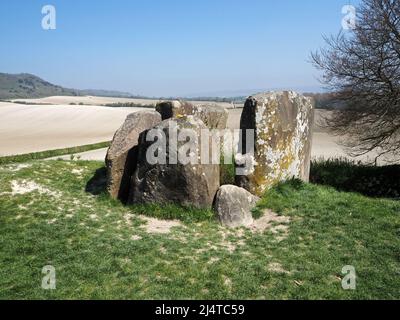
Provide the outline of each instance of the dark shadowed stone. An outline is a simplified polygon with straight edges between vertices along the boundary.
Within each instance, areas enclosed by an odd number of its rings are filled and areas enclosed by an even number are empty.
[[[132,188],[128,203],[161,204],[174,203],[183,206],[207,209],[211,209],[214,198],[219,186],[220,173],[219,165],[202,165],[199,159],[201,147],[201,130],[206,128],[202,121],[192,116],[188,116],[183,118],[166,120],[154,128],[165,133],[166,142],[165,146],[166,158],[166,164],[150,164],[146,156],[147,152],[154,143],[146,141],[146,134],[141,134],[137,168],[132,178]],[[175,164],[170,164],[176,152],[170,150],[170,138],[175,139],[169,135],[176,128],[178,134],[184,130],[193,134],[193,136],[197,137],[194,150],[193,157],[198,158],[198,164],[183,164],[179,161]],[[177,149],[179,150],[187,142],[178,142]]]
[[[242,227],[242,226],[247,227],[253,224],[253,219],[251,211],[253,210],[260,199],[242,188],[231,185],[223,185],[219,190],[217,194],[214,206],[221,224],[231,228]]]
[[[192,103],[180,100],[178,101],[167,101],[157,104],[156,109],[161,115],[163,120],[171,119],[175,119],[191,115],[195,116],[203,121],[207,128],[212,129],[225,129],[227,125],[228,115],[228,111],[224,108],[216,104],[211,103],[207,103],[198,105],[193,105]]]
[[[123,201],[127,200],[129,193],[131,177],[136,167],[137,157],[137,152],[138,140],[141,133],[155,126],[161,122],[161,117],[159,113],[154,111],[140,111],[128,115],[124,123],[121,127],[115,134],[110,147],[108,150],[106,158],[107,176],[107,190],[114,199],[119,199]]]
[[[156,111],[160,113],[163,121],[164,120],[165,120],[173,118],[178,118],[182,116],[193,115],[193,111],[194,107],[191,103],[185,101],[179,100],[180,101],[177,100],[173,101],[167,101],[161,102],[156,105]]]
[[[236,176],[236,184],[255,194],[260,196],[268,189],[278,182],[293,178],[299,178],[305,181],[309,180],[311,150],[313,118],[313,104],[312,100],[294,92],[280,92],[263,93],[247,99],[241,118],[241,130],[254,129],[255,134],[254,155],[248,154],[245,147],[246,143],[246,137],[243,130],[242,137],[242,152],[245,158],[254,165],[246,175]]]

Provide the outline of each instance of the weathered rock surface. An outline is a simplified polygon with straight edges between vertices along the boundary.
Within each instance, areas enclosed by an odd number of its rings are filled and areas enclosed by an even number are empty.
[[[188,102],[180,100],[177,100],[173,101],[167,101],[161,102],[156,105],[156,111],[160,113],[163,121],[166,120],[174,118],[178,118],[182,116],[193,115],[194,111],[194,105]]]
[[[138,140],[141,133],[155,126],[161,122],[161,117],[159,113],[154,111],[140,111],[128,115],[124,123],[121,127],[115,134],[112,142],[106,156],[107,178],[107,189],[110,195],[115,199],[127,200],[129,193],[131,177],[136,167],[137,157],[137,152]]]
[[[201,130],[206,128],[202,121],[192,116],[188,116],[183,118],[166,120],[154,128],[161,133],[156,143],[163,147],[154,152],[156,145],[151,141],[147,141],[145,135],[141,136],[137,167],[132,179],[132,186],[131,193],[129,197],[129,203],[136,203],[159,204],[173,203],[185,206],[210,209],[212,205],[215,195],[220,185],[220,173],[219,165],[202,165],[200,157],[201,143]],[[183,150],[182,147],[187,146],[186,140],[178,142],[174,148],[172,143],[181,133],[195,138],[193,146],[190,150],[185,150],[184,154],[193,158],[193,163],[184,164],[177,155],[177,150]],[[151,151],[158,156],[165,153],[165,163],[154,163],[154,161],[148,161],[147,153]]]
[[[201,119],[209,129],[226,129],[227,125],[228,116],[229,114],[227,110],[216,104],[203,104],[194,106],[194,115]]]
[[[276,183],[293,177],[309,181],[313,118],[313,105],[312,100],[294,92],[281,92],[263,93],[247,99],[241,118],[241,130],[254,129],[255,140],[254,145],[254,154],[246,154],[246,138],[244,133],[242,139],[242,152],[247,160],[254,164],[245,175],[236,175],[236,184],[256,195],[261,195]]]
[[[214,206],[221,224],[231,228],[242,227],[248,227],[253,224],[253,220],[251,211],[260,199],[242,188],[231,185],[223,185],[219,190],[217,194]]]
[[[161,115],[163,120],[171,119],[175,119],[191,115],[195,116],[203,121],[207,128],[212,129],[225,129],[227,125],[228,115],[229,115],[228,111],[224,108],[216,104],[212,103],[203,104],[199,105],[194,105],[188,102],[180,100],[181,101],[168,101],[157,104],[156,109]]]

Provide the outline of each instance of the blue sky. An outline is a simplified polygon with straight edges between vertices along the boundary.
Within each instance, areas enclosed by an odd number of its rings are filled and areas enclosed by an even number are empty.
[[[129,0],[49,0],[45,1],[29,0],[1,0],[0,5],[0,72],[15,73],[26,72],[35,74],[51,82],[67,87],[83,89],[91,88],[117,90],[152,96],[199,95],[236,93],[254,89],[289,88],[300,90],[316,89],[319,85],[317,79],[318,74],[308,62],[310,52],[323,45],[322,35],[340,32],[343,6],[350,0]],[[57,29],[46,31],[41,28],[42,7],[48,4],[55,5],[57,16]]]

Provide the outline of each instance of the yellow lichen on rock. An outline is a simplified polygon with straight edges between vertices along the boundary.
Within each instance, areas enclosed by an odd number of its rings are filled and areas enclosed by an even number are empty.
[[[272,92],[257,95],[248,99],[242,114],[241,125],[242,130],[254,129],[255,136],[254,143],[254,154],[255,166],[253,172],[246,176],[237,176],[236,180],[240,186],[257,195],[262,195],[265,191],[278,182],[295,177],[308,181],[311,146],[311,134],[313,119],[313,106],[311,101],[307,98],[294,92]],[[241,150],[247,150],[244,145]]]

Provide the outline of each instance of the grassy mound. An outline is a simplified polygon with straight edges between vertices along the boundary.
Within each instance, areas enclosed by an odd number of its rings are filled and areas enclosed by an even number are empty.
[[[292,182],[280,185],[266,194],[259,206],[259,213],[268,207],[289,220],[286,224],[272,223],[273,227],[260,233],[245,229],[232,230],[221,227],[206,211],[201,219],[193,219],[190,212],[173,207],[126,207],[101,192],[101,179],[93,179],[103,166],[101,162],[38,161],[29,164],[0,165],[0,299],[63,299],[309,299],[399,299],[400,276],[400,203],[396,201],[369,198],[356,194],[339,192],[330,187]],[[347,265],[355,266],[357,274],[357,290],[345,291],[341,287],[342,268]],[[55,266],[56,273],[56,290],[41,289],[42,268],[47,265]],[[156,217],[182,218],[182,221],[166,221],[148,217]]]

